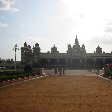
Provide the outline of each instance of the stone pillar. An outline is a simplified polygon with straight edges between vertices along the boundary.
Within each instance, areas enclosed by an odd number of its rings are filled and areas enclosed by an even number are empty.
[[[94,69],[96,66],[96,58],[93,59],[94,63]]]
[[[83,67],[82,65],[83,61],[82,63],[82,58],[80,58],[80,69],[84,68]]]
[[[82,59],[80,57],[80,64],[82,64]]]
[[[73,67],[73,59],[70,59],[70,67]]]
[[[96,58],[93,59],[94,63],[94,67],[93,71],[95,74],[96,64]]]
[[[65,59],[66,63],[66,67],[68,68],[68,59]]]
[[[105,64],[105,58],[103,58],[103,64]]]
[[[59,63],[59,59],[57,59],[57,66]]]
[[[47,68],[49,67],[50,63],[50,59],[47,59],[48,63]]]
[[[84,69],[86,69],[87,58],[85,58],[84,61]]]
[[[66,59],[66,64],[68,64],[68,59]]]
[[[57,59],[57,69],[59,66],[59,59]]]

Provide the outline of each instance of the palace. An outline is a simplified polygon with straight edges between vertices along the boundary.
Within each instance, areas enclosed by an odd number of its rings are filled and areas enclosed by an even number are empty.
[[[51,49],[51,51],[49,51],[46,53],[44,53],[40,52],[40,48],[38,43],[35,44],[35,46],[33,46],[33,48],[25,42],[24,45],[24,47],[21,47],[21,63],[22,67],[29,64],[34,67],[52,68],[57,67],[57,68],[60,67],[71,69],[82,69],[98,67],[102,67],[106,64],[108,63],[112,63],[112,53],[108,53],[102,52],[102,48],[98,46],[96,49],[97,50],[93,53],[87,53],[85,47],[85,45],[80,46],[77,36],[76,36],[74,45],[72,46],[69,44],[68,46],[67,53],[59,53],[56,46],[54,45]]]

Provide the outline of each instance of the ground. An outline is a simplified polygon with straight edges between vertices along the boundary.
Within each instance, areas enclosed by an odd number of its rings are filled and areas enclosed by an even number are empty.
[[[112,110],[112,82],[108,80],[106,80],[100,77],[85,71],[66,71],[66,74],[61,76],[57,75],[54,75],[38,79],[36,79],[28,81],[23,81],[15,83],[0,87],[0,112],[111,112]]]

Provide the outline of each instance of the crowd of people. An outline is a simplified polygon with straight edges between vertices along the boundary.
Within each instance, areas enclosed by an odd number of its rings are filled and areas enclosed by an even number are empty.
[[[60,75],[65,74],[65,69],[63,68],[55,68],[54,70],[55,74],[59,74]]]

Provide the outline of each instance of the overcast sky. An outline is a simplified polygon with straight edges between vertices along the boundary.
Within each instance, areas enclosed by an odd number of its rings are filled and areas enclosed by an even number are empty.
[[[111,52],[112,50],[112,7],[111,0],[0,0],[0,57],[3,59],[10,58],[14,58],[14,50],[12,50],[15,44],[17,44],[20,49],[23,45],[25,41],[32,46],[36,44],[34,43],[39,43],[41,48],[41,52],[45,52],[50,51],[51,47],[55,44],[60,52],[66,52],[67,50],[67,44],[69,44],[74,45],[76,34],[78,37],[80,45],[85,44],[86,49],[88,53],[93,53],[98,45],[106,52]],[[20,60],[20,51],[17,51],[17,60]]]

